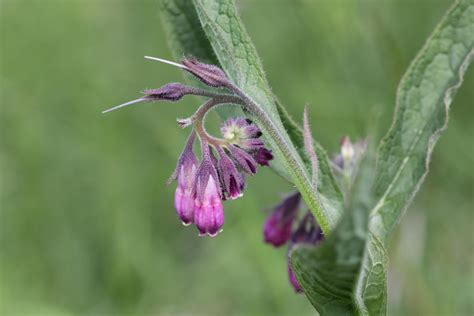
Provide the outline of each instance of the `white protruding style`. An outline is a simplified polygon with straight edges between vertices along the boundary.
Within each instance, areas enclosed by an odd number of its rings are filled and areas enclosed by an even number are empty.
[[[181,64],[164,59],[159,58],[150,56],[144,56],[145,60],[146,59],[157,61],[171,65],[184,69],[188,69],[187,67]]]
[[[137,103],[144,101],[146,100],[143,98],[138,98],[140,99],[133,100],[119,105],[106,110],[102,111],[102,114],[104,114],[120,108]]]

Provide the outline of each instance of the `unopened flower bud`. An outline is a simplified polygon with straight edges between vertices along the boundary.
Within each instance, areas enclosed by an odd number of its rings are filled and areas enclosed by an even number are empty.
[[[218,148],[220,159],[218,162],[218,170],[220,175],[222,179],[224,189],[227,198],[231,199],[235,199],[242,196],[242,192],[245,184],[242,175],[238,171],[233,161],[227,155],[222,148]]]
[[[273,155],[272,155],[271,151],[265,148],[259,148],[258,150],[254,152],[253,156],[257,163],[263,166],[269,166],[269,161],[273,159]]]
[[[367,141],[363,139],[359,140],[354,144],[350,141],[349,137],[345,136],[341,140],[340,145],[341,143],[341,152],[333,158],[332,162],[337,168],[342,169],[350,173],[352,168],[355,166],[366,150],[367,146]]]
[[[229,84],[229,80],[222,69],[214,65],[202,63],[198,61],[194,58],[184,58],[181,63],[186,67],[185,69],[196,77],[205,84],[209,86],[216,87],[225,87]]]
[[[250,174],[255,174],[257,169],[257,164],[254,158],[248,153],[242,149],[238,147],[233,145],[229,145],[228,148],[231,154],[234,159],[243,170]]]
[[[161,100],[176,101],[182,98],[184,95],[193,93],[193,88],[184,85],[179,83],[169,83],[157,89],[147,89],[142,92],[146,95],[142,98],[146,101],[159,101]]]

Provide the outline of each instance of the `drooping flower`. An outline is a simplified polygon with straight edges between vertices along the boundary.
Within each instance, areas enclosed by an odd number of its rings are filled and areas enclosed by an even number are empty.
[[[276,247],[278,247],[286,243],[291,238],[293,223],[297,213],[300,200],[300,195],[298,192],[288,196],[279,204],[274,207],[271,213],[266,220],[263,227],[264,241]]]
[[[195,138],[194,130],[189,137],[184,149],[180,156],[176,169],[169,181],[169,182],[177,178],[178,184],[175,193],[175,199],[174,203],[176,211],[183,224],[187,226],[194,222],[194,202],[193,191],[197,165],[197,160],[193,152],[193,145]]]
[[[198,168],[196,175],[195,187],[193,191],[194,195],[194,222],[199,231],[201,236],[208,235],[212,237],[216,236],[219,233],[224,222],[224,215],[222,203],[221,188],[217,171],[215,166],[215,162],[211,155],[208,143],[201,139],[202,155],[202,161]]]
[[[210,176],[205,187],[205,189],[202,195],[197,197],[194,201],[195,210],[194,215],[194,221],[198,229],[201,236],[210,235],[208,236],[215,237],[220,232],[224,222],[224,215],[221,197],[220,197],[217,183],[214,177]],[[198,186],[205,185],[198,181]]]

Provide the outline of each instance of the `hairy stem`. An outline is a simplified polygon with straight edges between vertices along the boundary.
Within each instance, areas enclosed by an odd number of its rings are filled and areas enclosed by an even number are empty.
[[[293,169],[296,174],[295,185],[302,195],[308,206],[311,210],[319,224],[325,234],[329,233],[330,227],[328,220],[328,215],[322,206],[318,196],[317,185],[312,183],[311,179],[307,176],[307,171],[300,158],[295,152],[287,141],[279,132],[278,128],[268,115],[252,100],[248,97],[239,89],[230,83],[226,88],[235,93],[237,95],[220,95],[213,98],[201,106],[192,117],[198,134],[208,135],[202,124],[204,118],[206,114],[211,108],[224,103],[239,105],[252,114],[257,119],[260,124],[267,132],[277,148],[283,155],[287,167]],[[217,141],[217,139],[211,138],[209,142]]]

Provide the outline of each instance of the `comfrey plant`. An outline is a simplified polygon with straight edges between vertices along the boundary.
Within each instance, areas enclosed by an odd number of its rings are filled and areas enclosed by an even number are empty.
[[[120,106],[149,101],[177,101],[186,94],[208,99],[190,118],[177,120],[180,126],[193,128],[171,179],[178,182],[175,197],[176,212],[185,225],[195,223],[201,235],[215,236],[222,228],[224,217],[222,201],[240,197],[245,187],[245,175],[256,174],[257,165],[269,165],[275,172],[294,185],[297,192],[290,194],[270,212],[263,229],[264,240],[276,247],[288,244],[288,276],[296,291],[303,292],[321,315],[382,315],[386,313],[386,280],[388,261],[386,245],[394,228],[414,197],[427,173],[434,145],[447,124],[449,106],[474,55],[474,0],[459,0],[451,7],[406,72],[399,85],[393,124],[375,152],[371,137],[368,145],[364,140],[352,144],[347,137],[341,141],[341,153],[330,161],[320,145],[313,140],[309,125],[308,108],[304,110],[302,128],[293,121],[271,91],[256,51],[238,15],[233,0],[161,0],[161,13],[175,57],[192,56],[196,58],[184,58],[180,64],[149,57],[179,67],[201,82],[200,88],[173,83],[156,90],[146,90],[143,97]],[[204,128],[205,115],[212,109],[225,116],[220,106],[232,105],[237,114],[223,122],[220,139],[209,135]],[[200,160],[195,156],[193,148],[197,138],[200,143]]]

